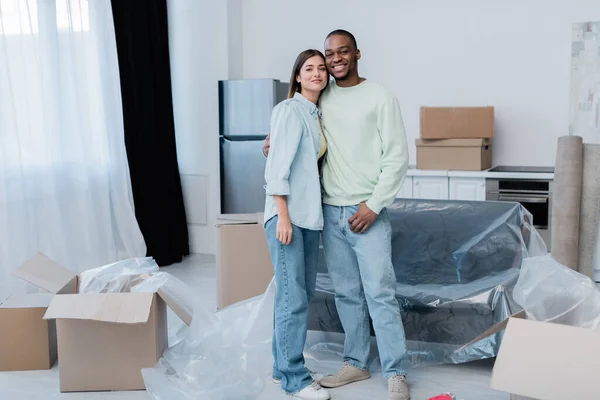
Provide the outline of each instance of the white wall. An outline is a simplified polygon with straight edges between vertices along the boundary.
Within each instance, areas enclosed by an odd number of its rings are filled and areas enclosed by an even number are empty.
[[[214,253],[215,245],[215,218],[219,209],[219,197],[218,80],[228,78],[229,73],[228,60],[235,54],[228,49],[227,19],[229,14],[235,17],[234,13],[228,13],[227,2],[206,0],[168,0],[169,36],[174,112],[178,157],[188,220],[191,251],[195,253]]]
[[[358,64],[361,75],[386,85],[397,94],[402,108],[409,140],[411,163],[416,163],[414,141],[419,135],[419,106],[424,105],[492,105],[496,107],[496,136],[493,155],[495,164],[524,165],[554,165],[557,137],[568,134],[571,34],[572,22],[600,20],[600,7],[597,0],[498,0],[494,1],[468,0],[384,0],[376,1],[350,0],[289,2],[278,0],[243,0],[243,78],[272,77],[287,80],[295,57],[300,51],[310,47],[322,49],[325,35],[336,28],[347,29],[356,35],[363,58]]]
[[[216,244],[214,222],[219,209],[218,79],[270,77],[286,80],[295,57],[301,50],[311,47],[322,49],[324,36],[335,28],[346,28],[356,35],[363,55],[360,65],[361,75],[385,84],[399,96],[410,143],[411,164],[415,162],[414,140],[418,135],[418,110],[421,105],[469,105],[490,104],[496,106],[497,124],[494,158],[496,164],[553,165],[556,137],[568,133],[571,22],[600,20],[600,8],[591,0],[556,1],[530,0],[479,1],[475,0],[381,0],[374,2],[359,0],[305,0],[301,2],[274,0],[168,0],[169,29],[175,122],[179,162],[189,223],[191,250],[196,253],[214,253]]]

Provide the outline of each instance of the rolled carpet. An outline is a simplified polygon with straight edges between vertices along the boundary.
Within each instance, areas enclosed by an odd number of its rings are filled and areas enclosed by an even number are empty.
[[[598,231],[599,220],[600,190],[600,144],[584,144],[583,149],[583,175],[581,197],[581,214],[579,230],[579,242],[578,271],[594,280],[594,255]]]
[[[596,241],[594,255],[594,259],[593,263],[594,267],[594,279],[596,282],[600,282],[600,221],[599,223],[598,230],[596,238]],[[599,205],[599,215],[600,213],[600,203]]]
[[[578,136],[562,136],[558,140],[555,169],[551,223],[551,253],[555,260],[571,269],[578,270],[580,222],[580,215],[584,161],[583,156],[583,139]]]

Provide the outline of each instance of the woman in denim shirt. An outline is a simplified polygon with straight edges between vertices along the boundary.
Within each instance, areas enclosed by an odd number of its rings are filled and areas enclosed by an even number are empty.
[[[315,291],[320,235],[323,225],[321,189],[318,162],[325,152],[326,144],[320,126],[320,113],[317,101],[330,80],[323,54],[317,50],[306,50],[297,57],[291,76],[288,99],[275,106],[272,114],[270,148],[266,164],[265,176],[266,182],[265,227],[271,258],[274,266],[276,287],[273,345],[273,378],[275,382],[281,382],[283,391],[295,397],[303,399],[325,400],[330,398],[330,394],[315,381],[304,364],[303,352],[307,330],[307,309]]]

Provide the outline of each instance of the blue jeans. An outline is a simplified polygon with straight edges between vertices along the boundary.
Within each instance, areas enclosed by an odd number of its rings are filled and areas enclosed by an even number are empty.
[[[305,366],[303,352],[306,340],[307,330],[307,318],[308,306],[314,295],[316,282],[320,232],[301,228],[293,225],[292,239],[289,245],[283,245],[276,237],[277,215],[266,223],[265,229],[270,253],[275,273],[276,290],[274,312],[274,331],[272,345],[274,363],[273,368],[273,377],[281,379],[282,389],[289,393],[296,393],[312,383],[312,378],[308,370]]]
[[[352,232],[348,220],[358,210],[358,206],[343,207],[324,205],[324,219],[323,244],[328,271],[332,281],[335,293],[335,302],[345,334],[344,361],[351,365],[364,370],[368,369],[367,362],[370,351],[370,337],[369,314],[373,322],[383,373],[386,379],[394,375],[407,375],[406,339],[398,302],[396,298],[396,278],[391,259],[391,227],[386,209],[382,210],[376,220],[364,234]]]

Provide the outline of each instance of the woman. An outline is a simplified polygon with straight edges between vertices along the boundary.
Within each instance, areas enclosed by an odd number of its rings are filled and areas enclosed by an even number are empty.
[[[271,142],[265,170],[266,188],[265,217],[265,229],[275,273],[276,288],[273,345],[273,380],[281,383],[283,391],[297,398],[315,400],[330,399],[329,393],[313,380],[309,371],[304,365],[303,351],[306,339],[308,306],[315,290],[320,233],[323,227],[320,180],[318,162],[325,152],[326,144],[320,128],[318,99],[330,80],[323,54],[317,50],[306,50],[297,57],[291,75],[288,98],[274,108],[271,121]]]

